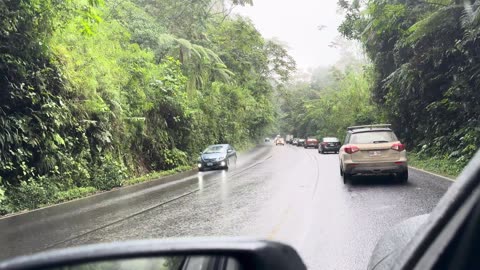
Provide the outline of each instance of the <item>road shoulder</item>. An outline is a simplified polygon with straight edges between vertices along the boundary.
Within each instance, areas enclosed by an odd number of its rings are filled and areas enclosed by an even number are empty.
[[[455,179],[445,176],[428,171],[418,168],[414,167],[409,165],[408,167],[411,169],[428,174],[429,174],[436,177],[449,181],[454,182],[455,180]]]

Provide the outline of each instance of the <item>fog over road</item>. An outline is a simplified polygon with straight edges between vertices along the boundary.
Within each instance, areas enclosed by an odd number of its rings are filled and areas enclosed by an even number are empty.
[[[383,233],[397,223],[410,217],[430,212],[452,182],[422,172],[411,170],[409,183],[405,185],[392,183],[388,178],[364,177],[354,185],[344,185],[340,176],[338,157],[334,154],[321,155],[314,149],[305,149],[289,145],[279,146],[264,144],[247,153],[239,155],[237,166],[227,171],[189,172],[164,180],[150,182],[105,193],[84,199],[11,217],[0,219],[0,259],[47,249],[94,243],[133,239],[200,236],[250,236],[285,242],[294,245],[310,269],[365,269],[376,242]]]

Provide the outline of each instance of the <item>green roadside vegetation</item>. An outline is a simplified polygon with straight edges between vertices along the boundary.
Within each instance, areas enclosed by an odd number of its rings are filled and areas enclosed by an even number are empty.
[[[159,179],[159,178],[167,176],[176,174],[182,172],[188,171],[193,169],[195,167],[191,166],[181,166],[176,168],[169,170],[158,172],[154,172],[143,175],[142,176],[126,180],[124,183],[125,187],[127,185],[132,185],[153,180]]]
[[[432,157],[414,152],[408,152],[408,161],[410,166],[444,176],[452,179],[456,179],[462,170],[463,168],[462,163],[457,162],[454,160],[447,157],[443,157],[437,156]]]
[[[25,198],[19,198],[24,206],[25,204],[25,210],[30,209],[34,209],[54,205],[60,203],[82,198],[103,192],[106,190],[99,190],[95,187],[91,186],[87,186],[85,187],[75,187],[64,191],[60,191],[52,195],[54,197],[43,198],[44,203],[40,204],[37,204],[38,198],[29,199],[27,195]],[[128,179],[121,182],[118,187],[123,187],[128,186],[159,179],[164,177],[191,170],[195,167],[191,166],[181,166],[176,168],[164,171],[158,172],[152,172],[141,176]],[[8,209],[5,210],[10,213],[14,213],[15,211]],[[43,195],[48,196],[46,193]]]
[[[276,116],[274,94],[290,77],[295,68],[295,63],[282,46],[274,41],[264,39],[247,18],[229,15],[230,5],[250,5],[250,0],[216,1],[214,6],[211,1],[167,0],[131,0],[115,1],[93,0],[64,1],[54,0],[3,1],[0,8],[0,116],[0,215],[21,211],[80,197],[99,191],[110,190],[129,182],[136,183],[194,163],[200,151],[209,144],[226,143],[242,148],[272,129]]]

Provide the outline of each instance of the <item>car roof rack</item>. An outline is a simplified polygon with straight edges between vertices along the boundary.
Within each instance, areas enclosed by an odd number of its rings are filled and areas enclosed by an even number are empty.
[[[352,126],[347,128],[347,130],[352,131],[350,130],[361,129],[366,129],[371,128],[369,129],[378,128],[390,128],[391,126],[391,124],[372,124],[374,125],[370,125]]]

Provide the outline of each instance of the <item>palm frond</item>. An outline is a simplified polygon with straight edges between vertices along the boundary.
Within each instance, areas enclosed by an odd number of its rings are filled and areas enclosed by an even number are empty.
[[[442,29],[446,18],[451,18],[451,13],[456,11],[462,7],[455,6],[450,6],[448,7],[441,8],[427,16],[410,27],[407,31],[409,35],[406,40],[407,43],[412,44],[418,41],[422,38],[438,31]]]
[[[158,43],[162,45],[168,45],[173,44],[176,40],[177,39],[173,36],[169,34],[161,34],[157,36],[158,42]]]
[[[477,27],[480,22],[480,1],[476,0],[473,4],[467,3],[465,3],[463,13],[460,19],[461,19],[461,23],[463,28],[466,29],[464,28]]]

